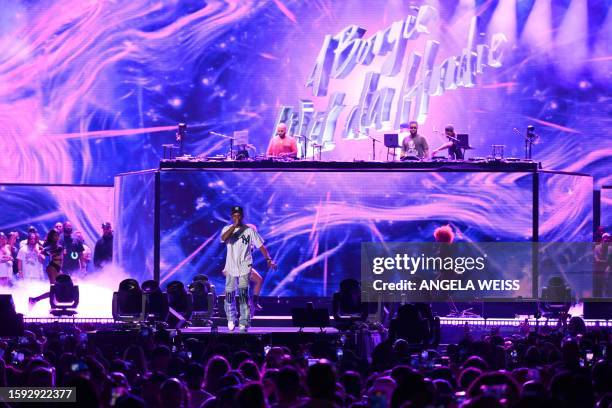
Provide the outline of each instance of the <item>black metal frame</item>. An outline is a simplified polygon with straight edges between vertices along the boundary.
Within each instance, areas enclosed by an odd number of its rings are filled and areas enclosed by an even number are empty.
[[[539,261],[537,244],[540,239],[539,225],[540,187],[540,173],[590,176],[583,173],[552,171],[541,171],[541,163],[528,161],[520,162],[501,162],[497,161],[479,162],[354,162],[271,161],[266,161],[193,162],[171,161],[161,161],[159,169],[152,170],[155,174],[154,243],[154,279],[160,281],[160,217],[161,173],[176,171],[195,171],[209,169],[216,171],[244,171],[271,172],[281,169],[299,172],[318,171],[329,172],[341,170],[352,170],[358,172],[374,172],[390,170],[412,172],[515,172],[532,174],[532,233],[531,240],[533,244],[532,259],[532,293],[533,299],[539,299]]]
[[[155,190],[154,219],[154,274],[153,279],[159,282],[160,280],[160,261],[161,263],[160,250],[161,235],[160,228],[160,217],[161,185],[160,181],[161,179],[161,175],[159,171],[155,171]]]

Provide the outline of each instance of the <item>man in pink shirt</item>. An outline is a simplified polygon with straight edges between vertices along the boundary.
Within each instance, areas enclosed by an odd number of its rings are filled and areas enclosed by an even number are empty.
[[[283,123],[278,125],[277,130],[276,136],[272,138],[268,147],[267,152],[267,156],[270,157],[297,158],[297,144],[296,139],[292,137],[287,135],[287,125]]]

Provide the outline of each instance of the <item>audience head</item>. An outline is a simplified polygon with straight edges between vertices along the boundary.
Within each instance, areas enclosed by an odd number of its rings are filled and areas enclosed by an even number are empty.
[[[147,375],[143,384],[142,389],[142,395],[147,405],[155,407],[159,405],[158,397],[161,386],[168,378],[164,373],[156,372],[152,372]]]
[[[205,389],[211,393],[215,393],[219,388],[219,383],[220,379],[230,371],[230,367],[228,361],[224,357],[220,356],[213,356],[208,362],[206,366],[205,375]]]
[[[259,369],[257,365],[254,361],[250,360],[246,360],[241,362],[238,369],[245,379],[251,381],[258,381],[261,379]]]
[[[314,399],[333,401],[335,397],[336,387],[336,374],[333,365],[328,360],[322,359],[317,362],[308,368],[307,379],[307,383],[310,397]]]
[[[361,394],[362,385],[361,380],[361,376],[356,372],[352,371],[348,371],[340,376],[340,382],[344,388],[345,392],[355,398],[359,398]]]
[[[293,367],[288,365],[278,370],[277,383],[277,397],[279,401],[288,403],[298,400],[300,392],[300,376],[298,371]]]
[[[153,371],[157,371],[166,372],[170,363],[171,358],[172,354],[169,348],[165,345],[161,345],[152,350],[151,368]]]
[[[588,377],[579,371],[562,371],[553,377],[550,387],[550,393],[555,404],[562,407],[593,407],[594,401],[593,385]]]
[[[583,319],[577,316],[573,316],[570,320],[568,324],[568,332],[573,336],[579,335],[584,335],[586,332],[586,325]]]
[[[27,378],[27,387],[55,387],[55,376],[53,368],[42,367],[38,367],[31,370]]]
[[[159,394],[159,400],[161,408],[171,408],[186,407],[188,406],[187,401],[188,397],[183,385],[177,378],[170,378],[161,383]]]
[[[245,382],[243,377],[238,370],[231,370],[228,372],[219,379],[219,389],[223,388],[235,386],[239,386]]]
[[[263,408],[267,407],[266,401],[262,386],[259,382],[251,382],[244,385],[238,392],[236,396],[236,403],[237,407],[242,408]]]
[[[45,241],[46,244],[55,244],[58,242],[60,235],[60,234],[56,229],[52,229],[48,231]]]
[[[369,401],[376,399],[382,398],[385,402],[384,406],[390,406],[392,397],[397,385],[396,381],[392,377],[388,376],[381,376],[376,378],[373,382],[372,386],[368,389],[367,393]]]
[[[461,371],[459,378],[459,387],[464,390],[467,390],[474,381],[482,374],[482,369],[475,367],[467,367]]]
[[[200,390],[203,384],[205,374],[205,370],[203,366],[198,363],[193,362],[188,364],[185,370],[184,375],[185,380],[186,384],[189,389]]]
[[[505,372],[501,371],[491,372],[481,374],[470,386],[467,392],[468,396],[472,398],[483,395],[486,396],[492,396],[501,401],[506,401],[507,404],[512,406],[518,400],[520,393],[520,387],[512,377]]]

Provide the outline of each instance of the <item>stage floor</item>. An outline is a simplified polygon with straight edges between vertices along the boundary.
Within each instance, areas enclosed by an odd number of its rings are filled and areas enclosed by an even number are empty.
[[[246,333],[241,333],[237,327],[232,333],[228,330],[224,319],[215,319],[218,325],[215,329],[208,327],[188,327],[180,329],[181,334],[186,337],[191,337],[208,341],[233,342],[233,337],[241,344],[246,344],[254,341],[269,344],[284,344],[288,342],[310,342],[323,338],[327,341],[336,341],[343,335],[355,335],[350,332],[343,332],[333,327],[325,327],[322,332],[319,328],[309,327],[300,332],[299,328],[291,326],[291,316],[257,316],[252,321],[252,325]],[[472,337],[477,338],[488,335],[494,330],[504,337],[509,337],[518,333],[524,333],[521,325],[525,324],[525,319],[446,318],[442,317],[440,345],[456,344],[465,337],[466,324]],[[112,318],[51,318],[31,317],[24,319],[26,329],[32,325],[45,325],[54,326],[59,330],[66,330],[65,325],[75,325],[91,335],[106,333],[130,333],[137,338],[141,324],[115,323]],[[529,331],[541,330],[545,327],[552,330],[558,327],[558,322],[553,319],[538,319],[528,318]],[[600,320],[585,320],[587,327],[612,327],[612,321]],[[385,337],[373,333],[378,342]],[[274,324],[270,325],[270,318],[275,319]]]
[[[77,308],[76,319],[112,321],[112,297],[117,285],[125,276],[109,274],[90,277],[84,281],[77,282],[80,290],[80,302]],[[16,311],[23,314],[25,318],[40,319],[44,321],[53,321],[57,319],[49,314],[50,307],[49,300],[45,299],[32,306],[28,304],[28,298],[50,291],[48,283],[40,282],[18,282],[15,286],[8,288],[1,288],[0,293],[11,294],[15,305]],[[291,317],[287,315],[291,307],[302,307],[306,300],[294,298],[285,298],[279,305],[278,298],[272,298],[273,302],[269,302],[265,296],[261,300],[264,310],[255,315],[253,326],[266,326],[277,327],[290,326]],[[498,324],[507,325],[519,324],[524,318],[519,319],[488,319],[488,324],[494,321]],[[571,316],[583,316],[583,310],[582,303],[578,303],[571,308],[569,312]],[[331,309],[330,299],[318,298],[314,303],[319,307]],[[470,318],[452,319],[443,318],[443,324],[453,325]],[[285,305],[279,309],[280,304]],[[475,323],[478,319],[471,321]],[[536,322],[532,317],[531,321]],[[219,319],[220,322],[225,319]]]
[[[285,326],[281,327],[277,326],[253,326],[249,328],[247,333],[241,333],[237,326],[234,331],[229,331],[226,325],[216,327],[217,333],[226,334],[260,334],[283,333],[295,333],[299,332],[298,328],[290,326]],[[186,335],[193,334],[209,334],[216,332],[211,327],[191,327],[187,328],[181,329],[181,333]],[[330,327],[325,327],[322,332],[329,334],[335,334],[340,332],[336,328]],[[319,333],[322,331],[318,328],[309,328],[311,327],[302,329],[302,333]]]
[[[87,330],[94,330],[92,327],[125,328],[129,325],[115,323],[112,318],[112,294],[118,281],[125,276],[108,274],[104,276],[93,276],[85,282],[79,282],[81,294],[80,303],[77,309],[78,313],[74,318],[57,318],[49,314],[49,300],[41,301],[32,308],[28,306],[28,297],[39,295],[49,290],[48,284],[20,282],[15,286],[2,291],[13,296],[17,312],[24,314],[25,324],[71,324],[82,325]],[[485,331],[495,327],[503,327],[506,334],[516,332],[526,319],[531,328],[538,326],[557,327],[557,320],[523,316],[516,318],[489,318],[469,317],[455,318],[441,317],[443,329],[443,342],[448,343],[457,341],[458,336],[462,335],[466,323],[477,331]],[[262,302],[264,309],[252,319],[252,325],[248,333],[255,336],[274,334],[283,334],[298,333],[298,328],[292,326],[291,317],[285,312],[274,310],[274,305]],[[186,334],[202,336],[219,334],[228,335],[225,317],[214,318],[217,328],[216,334],[208,327],[189,327],[181,330]],[[584,320],[588,327],[600,326],[605,327],[612,327],[612,320]],[[581,303],[570,309],[570,316],[581,316],[583,312]],[[311,335],[319,333],[320,328],[304,328],[304,333]],[[326,327],[325,333],[331,335],[339,333],[334,327]],[[330,307],[323,299],[317,307]],[[235,334],[240,334],[236,327]],[[376,318],[371,315],[371,321]]]

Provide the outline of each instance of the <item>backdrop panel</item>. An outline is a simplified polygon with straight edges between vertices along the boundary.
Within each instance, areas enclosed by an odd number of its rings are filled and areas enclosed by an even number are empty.
[[[140,282],[154,278],[155,221],[156,183],[156,173],[151,171],[132,174],[128,177],[119,176],[115,178],[115,207],[118,213],[116,231],[114,240],[114,261],[123,268],[126,273]]]
[[[589,176],[552,173],[539,173],[539,242],[591,242],[593,231],[593,178]]]
[[[249,130],[251,143],[261,152],[265,149],[284,105],[300,116],[336,121],[325,137],[324,159],[369,159],[372,143],[362,134],[376,135],[397,125],[401,94],[413,95],[410,117],[419,121],[422,133],[434,147],[445,140],[440,131],[450,121],[459,132],[469,133],[475,150],[470,155],[488,156],[492,144],[504,144],[506,156],[522,156],[525,128],[532,123],[540,136],[533,155],[548,169],[583,172],[595,175],[596,186],[611,185],[612,138],[606,136],[610,125],[612,15],[609,2],[576,0],[563,1],[409,2],[366,0],[305,2],[296,0],[196,1],[152,2],[148,0],[89,2],[78,0],[17,0],[3,3],[0,30],[0,149],[9,160],[0,161],[0,182],[109,183],[117,173],[156,167],[163,143],[174,142],[173,130],[178,122],[187,122],[192,130],[188,135],[187,150],[193,154],[224,153],[226,141],[209,136],[209,131]],[[330,70],[326,93],[306,86],[321,57],[360,57],[356,65],[341,59],[323,66]],[[376,33],[388,40],[371,59],[366,52]],[[363,119],[356,135],[349,119],[356,106]],[[338,41],[348,37],[361,47],[356,53],[352,45]],[[438,82],[441,67],[446,67],[445,83]]]
[[[7,233],[11,231],[16,231],[20,233],[21,239],[25,238],[29,226],[35,226],[43,239],[56,222],[71,221],[75,232],[80,231],[83,235],[86,244],[93,248],[101,233],[101,223],[108,221],[113,221],[113,186],[64,186],[42,185],[0,185],[0,231]]]
[[[601,193],[600,218],[600,224],[605,227],[608,232],[612,226],[612,186],[608,186],[601,189]]]
[[[458,230],[458,240],[472,242],[529,242],[532,237],[532,173],[485,173],[383,172],[205,171],[161,171],[160,194],[161,261],[160,276],[162,282],[176,279],[189,282],[195,273],[206,273],[218,285],[222,285],[222,271],[225,259],[225,247],[220,241],[220,230],[230,222],[229,210],[234,204],[245,207],[245,221],[256,226],[279,265],[277,271],[267,271],[262,256],[256,252],[254,268],[266,275],[262,295],[297,296],[327,296],[336,290],[340,281],[348,277],[359,278],[361,242],[433,242],[433,230],[448,222]]]

